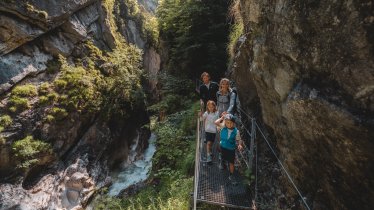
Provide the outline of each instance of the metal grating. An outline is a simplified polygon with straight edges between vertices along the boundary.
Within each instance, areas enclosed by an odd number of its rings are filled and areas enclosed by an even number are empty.
[[[238,182],[234,187],[228,179],[229,172],[228,169],[222,170],[218,168],[219,161],[218,156],[218,141],[216,137],[213,147],[213,160],[212,164],[207,164],[206,159],[206,144],[203,143],[205,137],[202,132],[200,137],[200,142],[199,147],[200,153],[198,178],[197,191],[197,201],[224,206],[236,208],[247,209],[251,209],[251,198],[249,190],[247,185],[243,183],[243,179],[240,175],[236,169],[235,177]]]

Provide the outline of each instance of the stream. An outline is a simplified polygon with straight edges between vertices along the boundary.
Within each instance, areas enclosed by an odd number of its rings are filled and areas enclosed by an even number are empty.
[[[119,170],[113,172],[111,175],[113,181],[108,193],[111,196],[115,196],[119,194],[122,190],[134,184],[138,183],[147,179],[148,178],[148,174],[152,166],[152,158],[156,150],[155,141],[156,143],[156,135],[152,133],[149,139],[149,144],[148,148],[144,152],[144,154],[140,156],[142,158],[136,159],[138,155],[136,153],[136,149],[138,145],[138,138],[132,146],[127,160],[122,164]]]

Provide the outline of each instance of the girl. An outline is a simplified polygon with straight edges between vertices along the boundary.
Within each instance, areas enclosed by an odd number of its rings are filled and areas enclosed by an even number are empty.
[[[217,93],[217,100],[218,112],[220,117],[227,112],[232,114],[232,113],[235,103],[236,94],[232,91],[231,90],[230,85],[230,81],[226,78],[222,78],[219,85],[219,90]]]
[[[216,128],[215,121],[219,118],[218,115],[215,102],[211,100],[210,99],[207,103],[206,111],[203,115],[202,117],[204,121],[205,133],[205,135],[207,143],[207,162],[210,163],[212,162],[212,146],[216,136]]]

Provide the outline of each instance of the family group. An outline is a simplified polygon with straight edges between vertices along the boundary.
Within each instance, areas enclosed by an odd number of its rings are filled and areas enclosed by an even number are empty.
[[[201,76],[203,83],[199,88],[200,98],[200,103],[203,111],[200,112],[200,116],[203,121],[205,134],[206,146],[207,154],[206,159],[209,164],[212,164],[212,147],[217,135],[219,143],[219,168],[223,170],[227,164],[224,163],[228,163],[230,172],[229,179],[234,182],[233,174],[235,169],[234,165],[236,148],[242,150],[244,145],[239,132],[235,125],[236,118],[234,114],[237,104],[237,93],[231,88],[229,79],[225,78],[221,79],[219,83],[211,81],[210,75],[205,71]]]

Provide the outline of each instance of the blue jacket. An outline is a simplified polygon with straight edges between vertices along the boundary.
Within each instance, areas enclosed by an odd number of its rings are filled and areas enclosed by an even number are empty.
[[[226,149],[231,150],[235,150],[236,146],[236,140],[235,140],[237,133],[237,128],[234,128],[233,132],[231,132],[231,134],[228,139],[228,130],[230,130],[226,127],[225,127],[221,130],[220,135],[220,146]]]

